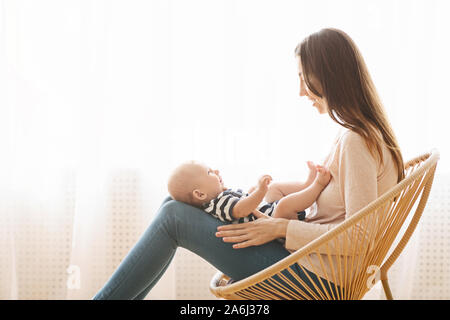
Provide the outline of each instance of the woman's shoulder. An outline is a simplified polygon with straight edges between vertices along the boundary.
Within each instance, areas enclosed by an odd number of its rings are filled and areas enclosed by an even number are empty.
[[[386,146],[382,144],[382,154],[383,162],[372,152],[371,152],[365,140],[361,135],[354,131],[347,129],[342,134],[339,143],[339,158],[342,162],[344,159],[353,163],[361,163],[361,165],[368,166],[370,162],[379,174],[377,175],[383,175],[383,172],[387,170],[391,170],[395,165],[393,161],[392,156]]]
[[[377,162],[374,156],[373,152],[370,151],[366,141],[360,134],[353,130],[347,129],[342,134],[337,147],[337,158],[335,159],[341,166],[347,163],[351,163],[353,167],[353,165],[359,165],[367,167],[372,166],[377,167]]]
[[[332,147],[328,155],[324,161],[324,164],[329,167],[338,166],[342,160],[342,156],[347,155],[345,156],[353,155],[356,151],[356,153],[360,153],[365,151],[364,149],[365,143],[362,137],[357,133],[349,129],[345,128],[341,128],[338,132]]]
[[[341,147],[341,149],[344,148],[350,147],[355,151],[360,148],[360,151],[368,151],[366,142],[365,141],[363,137],[358,133],[354,131],[349,129],[344,129],[346,130],[342,130],[340,137],[339,142],[338,142]]]

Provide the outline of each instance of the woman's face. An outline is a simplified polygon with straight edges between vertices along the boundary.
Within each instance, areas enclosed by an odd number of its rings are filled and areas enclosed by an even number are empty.
[[[305,82],[301,64],[300,58],[298,58],[298,68],[300,80],[300,90],[299,95],[302,96],[306,96],[313,102],[313,106],[317,108],[317,109],[320,114],[324,114],[328,112],[328,106],[325,99],[319,97],[312,92],[307,86]]]

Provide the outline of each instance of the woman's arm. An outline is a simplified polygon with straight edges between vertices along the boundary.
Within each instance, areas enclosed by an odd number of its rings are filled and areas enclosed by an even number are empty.
[[[349,218],[377,198],[377,164],[362,138],[355,133],[351,132],[344,136],[335,159],[332,160],[337,162],[337,172],[334,178],[339,186],[339,192],[345,206],[345,218]],[[339,224],[340,222],[324,224],[309,223],[301,221],[290,220],[288,225],[285,245],[287,249],[294,251],[313,241]],[[344,246],[344,244],[355,235],[343,233],[338,239],[340,241],[331,243],[329,248],[332,252]],[[359,239],[367,238],[369,231],[366,227],[357,225]],[[328,199],[321,199],[322,202]],[[348,254],[353,254],[349,250]]]

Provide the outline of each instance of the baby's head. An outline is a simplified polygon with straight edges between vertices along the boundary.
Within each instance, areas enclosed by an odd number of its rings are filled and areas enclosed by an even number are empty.
[[[168,189],[169,193],[174,200],[178,200],[191,205],[198,206],[208,202],[212,199],[217,197],[221,192],[225,190],[222,180],[218,170],[213,170],[204,164],[193,161],[189,161],[178,166],[172,173],[168,181]]]

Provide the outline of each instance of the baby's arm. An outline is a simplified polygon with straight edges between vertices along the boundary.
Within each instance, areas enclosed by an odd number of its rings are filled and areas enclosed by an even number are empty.
[[[265,202],[271,203],[276,201],[290,194],[298,192],[303,190],[310,186],[313,183],[317,173],[316,168],[313,162],[309,161],[307,163],[309,169],[309,173],[306,181],[302,182],[275,182],[270,185],[267,193],[265,197]]]
[[[290,194],[280,200],[272,216],[278,218],[297,219],[297,213],[304,210],[312,205],[316,200],[319,195],[329,182],[331,178],[329,170],[321,166],[317,166],[317,176],[313,183],[305,189]]]
[[[263,175],[259,180],[258,185],[250,195],[238,201],[233,208],[232,212],[232,216],[237,219],[247,216],[255,210],[264,198],[268,189],[268,186],[272,179],[269,175]]]

